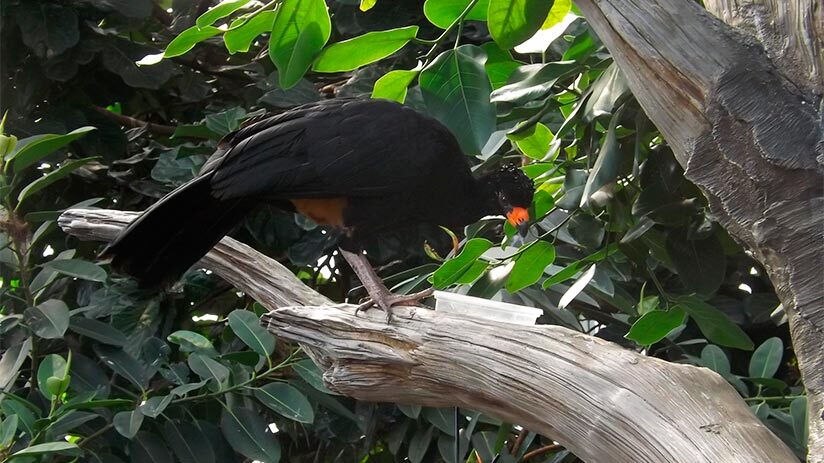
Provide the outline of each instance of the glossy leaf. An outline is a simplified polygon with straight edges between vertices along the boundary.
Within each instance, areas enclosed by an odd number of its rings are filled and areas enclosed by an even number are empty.
[[[67,363],[65,359],[59,355],[55,354],[49,354],[42,359],[37,371],[37,377],[41,392],[47,400],[52,400],[56,397],[60,396],[64,391],[59,390],[51,391],[46,386],[50,378],[55,378],[59,381],[66,377],[67,373]]]
[[[60,260],[52,260],[45,264],[45,267],[50,268],[61,274],[76,278],[92,281],[105,282],[107,277],[106,271],[100,266],[91,262],[81,259],[64,259]]]
[[[113,419],[113,424],[117,432],[128,439],[132,439],[139,431],[145,415],[136,409],[131,411],[124,411],[116,413]]]
[[[754,351],[749,363],[749,376],[753,378],[772,378],[778,370],[782,360],[784,347],[781,338],[773,337],[766,340]]]
[[[422,412],[424,418],[441,432],[454,437],[455,429],[455,424],[454,409],[450,408],[437,408],[425,407]]]
[[[212,25],[217,21],[232,14],[246,5],[251,0],[224,0],[208,10],[197,18],[196,22],[196,26],[201,28]]]
[[[47,455],[56,454],[72,456],[80,456],[83,452],[76,444],[67,442],[49,442],[47,443],[37,444],[26,448],[11,455],[12,459],[24,457],[37,457],[43,455]]]
[[[552,88],[559,79],[572,75],[579,70],[580,65],[573,61],[560,61],[546,64],[531,64],[520,66],[508,77],[511,83],[501,87],[491,93],[490,98],[493,103],[509,103],[515,105],[523,104],[534,100],[543,99],[551,93]]]
[[[539,279],[543,276],[545,268],[553,262],[555,258],[555,247],[547,241],[537,241],[519,255],[513,268],[510,273],[506,284],[506,288],[509,292],[513,293],[538,282]]]
[[[94,349],[100,359],[117,374],[125,378],[141,389],[145,389],[148,385],[148,375],[144,367],[139,363],[129,354],[123,350],[106,346],[96,345]]]
[[[211,342],[201,334],[186,330],[178,330],[168,335],[167,340],[172,343],[179,345],[181,350],[184,352],[194,352],[206,354],[212,356],[217,354]]]
[[[593,264],[585,271],[582,274],[570,287],[560,299],[558,305],[558,309],[563,309],[578,296],[589,283],[595,275],[596,264]]]
[[[369,32],[360,36],[335,43],[325,48],[319,55],[312,66],[313,70],[317,72],[340,72],[353,70],[391,55],[399,50],[415,37],[419,26],[409,26],[390,30]]]
[[[550,150],[550,145],[554,137],[550,130],[542,123],[538,122],[532,132],[528,134],[510,135],[507,137],[514,141],[519,150],[528,157],[537,160],[541,160],[549,154]]]
[[[702,333],[706,336],[708,340],[716,344],[746,350],[752,350],[754,347],[753,342],[745,332],[722,312],[697,298],[690,296],[677,299],[678,304],[683,307],[690,317],[695,321]]]
[[[69,326],[70,330],[86,337],[112,346],[123,347],[128,343],[128,339],[125,334],[110,324],[80,316],[75,316],[70,319]]]
[[[460,253],[455,257],[449,260],[434,272],[432,279],[434,287],[440,289],[444,288],[456,282],[466,272],[471,269],[478,258],[493,245],[489,240],[482,238],[474,238],[466,242]]]
[[[619,169],[622,161],[622,151],[619,146],[616,134],[616,129],[619,118],[617,113],[612,119],[594,165],[587,179],[581,199],[580,207],[584,208],[593,205],[597,207],[603,207],[613,194],[606,192],[615,184],[620,173]]]
[[[507,84],[510,77],[517,69],[525,63],[513,59],[509,51],[501,49],[495,42],[486,42],[480,46],[487,55],[487,60],[485,64],[486,71],[493,89],[497,89]]]
[[[418,75],[420,71],[416,70],[393,70],[380,77],[375,83],[372,94],[372,98],[379,98],[391,100],[401,103],[405,101],[407,95],[408,87]]]
[[[61,338],[67,329],[69,324],[69,310],[67,306],[63,301],[55,299],[51,299],[25,311],[25,317],[29,325],[37,336],[48,339],[54,339]]]
[[[217,361],[203,355],[196,353],[189,355],[188,364],[191,370],[203,379],[206,380],[213,379],[220,389],[222,388],[228,378],[230,373],[229,369]]]
[[[19,172],[36,163],[52,153],[96,129],[95,127],[88,126],[84,126],[63,135],[51,134],[38,135],[18,141],[16,149],[5,159],[12,162],[12,166],[15,172]]]
[[[214,463],[216,460],[215,452],[208,436],[196,425],[190,422],[180,422],[176,420],[168,420],[164,425],[164,437],[169,446],[170,446],[181,463]]]
[[[528,39],[541,28],[552,6],[553,2],[545,0],[490,0],[488,9],[487,18],[489,30],[492,37],[501,47],[507,49],[512,48]]]
[[[221,430],[224,436],[234,450],[248,458],[265,463],[279,463],[281,455],[281,450],[279,442],[271,433],[267,432],[268,428],[266,422],[254,411],[240,407],[224,409],[221,416]]]
[[[10,446],[16,436],[18,427],[18,415],[13,414],[6,417],[4,420],[0,421],[0,448],[6,448]]]
[[[144,415],[151,418],[156,418],[161,415],[174,397],[171,395],[165,395],[161,396],[156,396],[146,399],[137,409]]]
[[[254,395],[260,402],[284,417],[302,423],[312,423],[314,420],[314,412],[311,403],[300,391],[288,384],[282,383],[271,383],[254,389]]]
[[[473,45],[463,45],[455,49],[449,50],[440,54],[435,60],[422,70],[419,79],[420,87],[428,112],[448,127],[460,142],[462,150],[469,155],[479,154],[495,129],[496,119],[495,110],[489,99],[491,87],[484,68],[486,56],[482,49]]]
[[[35,180],[22,189],[18,195],[18,206],[26,199],[54,183],[68,176],[75,170],[91,162],[96,158],[91,157],[65,162],[59,168],[51,172],[46,175]]]
[[[412,463],[421,463],[423,460],[429,447],[433,436],[434,426],[429,426],[425,429],[420,427],[418,430],[413,436],[409,442],[407,458]]]
[[[280,86],[285,89],[291,88],[298,82],[309,68],[312,62],[329,39],[331,32],[331,21],[327,10],[326,3],[322,0],[284,0],[279,7],[272,29],[269,41],[269,57],[277,67]]]
[[[226,48],[232,55],[238,52],[248,52],[253,41],[260,35],[271,31],[276,15],[275,11],[264,11],[245,21],[242,19],[237,20],[237,23],[233,23],[223,36],[223,40]]]
[[[31,336],[22,342],[10,346],[4,351],[0,357],[0,389],[5,390],[9,390],[9,386],[14,383],[17,378],[18,372],[28,358],[31,349],[32,341]]]
[[[275,337],[260,325],[258,317],[252,312],[245,310],[235,310],[228,316],[228,323],[236,335],[249,347],[258,354],[264,357],[271,355],[275,347]]]
[[[192,26],[179,34],[170,42],[164,52],[163,57],[168,58],[176,57],[185,54],[193,48],[199,43],[220,33],[220,29],[212,26],[203,26],[205,27]]]
[[[172,455],[159,436],[155,434],[144,431],[140,431],[129,443],[129,455],[133,463],[174,463]]]
[[[645,313],[634,323],[625,337],[641,345],[648,346],[656,343],[663,339],[671,332],[675,329],[683,325],[686,317],[686,313],[684,309],[676,306],[667,311],[655,310]]]
[[[709,344],[703,348],[700,358],[702,365],[724,376],[730,375],[731,370],[730,362],[728,358],[721,348],[715,345]]]
[[[726,263],[726,258],[722,244],[715,235],[711,235],[707,238],[699,240],[689,240],[685,229],[677,229],[669,233],[666,242],[666,249],[679,276],[686,286],[700,295],[709,296],[715,293],[721,285],[725,277]]]
[[[446,29],[456,20],[469,4],[472,0],[426,0],[423,8],[424,14],[429,21],[436,26],[442,29]],[[476,20],[483,21],[487,20],[487,11],[490,0],[479,0],[466,15],[465,20]]]

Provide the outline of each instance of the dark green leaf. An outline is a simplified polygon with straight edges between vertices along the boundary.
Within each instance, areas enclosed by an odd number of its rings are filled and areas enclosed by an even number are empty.
[[[200,27],[196,26],[192,26],[182,32],[170,42],[163,54],[163,58],[170,58],[182,55],[186,53],[199,43],[221,32],[218,28],[211,26]]]
[[[89,157],[63,163],[59,168],[35,180],[22,189],[18,195],[18,207],[24,200],[50,185],[70,175],[74,170],[87,164],[97,158]]]
[[[171,402],[174,396],[170,395],[156,396],[147,399],[137,408],[142,414],[151,418],[156,418],[161,415],[166,408]]]
[[[224,0],[217,5],[211,8],[196,19],[196,26],[199,27],[210,26],[220,19],[229,16],[246,5],[250,0]]]
[[[253,41],[260,35],[271,31],[276,15],[275,11],[263,11],[250,19],[244,23],[242,18],[233,22],[228,31],[225,32],[223,36],[224,43],[228,51],[232,54],[239,52],[248,52]]]
[[[34,457],[49,454],[59,454],[73,456],[80,456],[84,452],[75,444],[67,442],[47,442],[49,443],[38,444],[28,447],[11,455],[12,458],[27,457]]]
[[[96,345],[94,349],[100,359],[110,368],[116,373],[125,378],[141,389],[145,389],[148,385],[148,375],[144,367],[133,358],[133,357],[123,350],[100,345]]]
[[[714,234],[703,240],[688,240],[686,229],[678,229],[670,232],[666,241],[666,249],[679,276],[685,285],[690,289],[703,296],[709,296],[715,293],[723,282],[726,268],[726,258],[722,244]]]
[[[564,190],[564,196],[557,202],[557,206],[562,209],[567,210],[577,209],[583,196],[583,191],[589,174],[585,170],[579,169],[570,169],[566,172],[563,186]]]
[[[222,388],[228,378],[230,373],[229,369],[217,361],[203,355],[195,353],[189,355],[188,364],[192,371],[205,380],[213,379],[220,388]]]
[[[555,257],[555,249],[553,245],[545,241],[537,241],[518,256],[514,266],[509,275],[506,285],[506,289],[512,293],[519,291],[524,288],[536,283],[544,273],[544,269],[554,261]]]
[[[671,331],[683,325],[687,313],[681,308],[676,306],[667,311],[655,310],[645,313],[634,323],[625,337],[641,345],[647,346],[655,343],[666,337]]]
[[[278,441],[268,430],[266,422],[255,412],[245,408],[232,408],[223,410],[221,418],[221,431],[234,450],[248,458],[266,463],[279,463],[281,455],[281,449]]]
[[[512,48],[528,39],[541,28],[554,2],[543,0],[490,0],[487,17],[489,30],[492,37],[502,48],[507,49]]]
[[[433,285],[435,288],[442,289],[454,283],[460,279],[462,275],[471,269],[479,257],[493,245],[489,240],[482,238],[474,238],[466,242],[460,254],[444,263],[433,275]]]
[[[331,23],[325,2],[321,0],[284,0],[280,5],[272,29],[269,42],[269,54],[270,58],[277,68],[281,87],[287,89],[296,84],[309,68],[312,62],[331,36]]]
[[[84,126],[63,135],[49,134],[35,136],[28,139],[21,140],[17,146],[17,150],[13,152],[7,157],[7,161],[13,160],[13,167],[15,172],[19,172],[36,163],[45,157],[81,137],[87,133],[97,128],[89,126]]]
[[[608,189],[614,186],[619,175],[622,154],[616,136],[616,128],[619,118],[617,113],[612,119],[595,163],[588,177],[582,196],[580,207],[589,207],[591,203],[598,207],[603,207],[613,194]]]
[[[44,266],[52,269],[61,274],[90,281],[105,282],[107,277],[106,271],[98,265],[88,261],[80,259],[62,259],[60,260],[54,260],[47,262]]]
[[[155,434],[144,431],[140,431],[129,443],[129,455],[133,463],[173,463],[174,461],[171,454],[160,438]]]
[[[23,2],[15,10],[15,18],[21,32],[23,43],[33,50],[36,55],[42,58],[60,55],[78,43],[80,37],[78,16],[72,8],[44,2]]]
[[[419,405],[397,404],[398,409],[405,415],[413,420],[417,419],[421,412],[423,408]]]
[[[307,398],[299,391],[290,385],[283,383],[271,383],[254,389],[254,395],[259,401],[282,416],[295,421],[303,423],[312,423],[314,420],[314,412],[311,404]]]
[[[118,412],[113,419],[113,424],[117,432],[128,439],[132,439],[139,431],[144,418],[144,414],[137,410],[128,411]]]
[[[319,55],[311,68],[317,72],[340,72],[353,70],[391,55],[399,50],[415,37],[419,28],[416,25],[388,30],[369,32],[363,35],[339,42],[326,47]]]
[[[422,70],[418,80],[428,112],[447,126],[459,141],[464,152],[471,155],[479,154],[495,129],[496,119],[495,110],[489,99],[491,87],[484,68],[486,56],[482,49],[473,45],[463,45],[458,48],[441,53],[432,63]]]
[[[808,440],[808,431],[809,431],[807,414],[808,410],[806,397],[800,397],[793,400],[790,405],[790,413],[792,417],[792,427],[797,441],[802,448],[806,448]]]
[[[754,346],[752,341],[742,329],[731,320],[721,311],[697,298],[690,296],[677,299],[678,304],[683,307],[690,316],[696,323],[701,331],[707,338],[711,342],[728,347],[732,347],[744,350],[752,350]]]
[[[51,339],[61,338],[67,329],[69,324],[69,309],[63,301],[55,299],[50,299],[32,308],[27,309],[24,314],[28,324],[37,335],[42,338]]]
[[[211,342],[201,334],[186,330],[179,330],[168,335],[167,340],[172,343],[176,344],[180,346],[181,351],[186,352],[194,352],[206,354],[210,356],[216,356],[217,354]]]
[[[423,461],[431,442],[434,430],[434,426],[430,426],[425,429],[420,427],[409,442],[409,445],[407,458],[412,463],[419,463]]]
[[[408,87],[411,83],[418,75],[420,71],[416,70],[393,70],[384,75],[376,81],[373,89],[372,98],[381,98],[396,101],[400,103],[404,103],[407,93]]]
[[[623,74],[614,62],[605,70],[591,86],[592,93],[585,106],[583,116],[584,121],[589,122],[594,120],[599,117],[606,115],[613,114],[614,110],[630,95],[630,91],[626,79]]]
[[[242,108],[238,107],[234,107],[224,111],[207,115],[205,119],[205,125],[210,131],[219,135],[222,137],[239,128],[241,120],[246,116],[246,111]]]
[[[471,0],[426,0],[424,4],[424,14],[429,21],[436,26],[442,29],[446,29],[456,20],[469,4]],[[465,18],[467,20],[473,20],[486,21],[489,0],[480,0],[474,5]]]
[[[119,347],[124,347],[128,342],[128,338],[121,331],[109,324],[100,321],[79,316],[70,318],[69,329],[79,334],[103,343]]]
[[[40,386],[40,392],[44,395],[47,400],[52,400],[63,393],[65,391],[48,391],[46,386],[49,378],[54,377],[60,380],[66,377],[67,371],[67,363],[65,359],[59,355],[55,354],[49,354],[42,359],[38,368],[37,375],[38,383]]]
[[[529,64],[518,67],[509,77],[510,84],[503,86],[492,92],[490,96],[493,103],[509,103],[515,105],[520,105],[535,100],[543,99],[551,93],[552,88],[559,79],[572,75],[580,69],[580,65],[572,61],[562,61],[545,64]]]
[[[783,341],[777,337],[772,337],[763,342],[754,352],[751,358],[749,366],[749,376],[755,378],[772,378],[778,370],[783,356]]]
[[[236,335],[249,347],[258,354],[265,357],[269,356],[274,351],[275,345],[275,337],[260,325],[258,317],[252,312],[245,310],[235,310],[228,316],[228,323]]]
[[[322,374],[316,365],[309,359],[304,359],[292,365],[292,369],[307,383],[319,391],[328,394],[335,394],[325,386],[322,379]]]
[[[251,351],[241,351],[239,352],[232,352],[220,355],[217,359],[220,360],[224,360],[230,362],[235,362],[244,365],[254,367],[258,365],[261,359],[261,355],[255,352]]]
[[[164,426],[164,437],[181,463],[215,463],[215,452],[209,439],[198,426],[190,422],[179,422],[175,420],[168,420]]]
[[[6,448],[10,446],[13,441],[16,434],[17,434],[18,420],[18,415],[12,414],[0,423],[0,448]]]
[[[10,390],[10,385],[16,381],[18,373],[20,369],[28,357],[31,349],[32,339],[29,337],[22,342],[13,344],[7,348],[0,358],[0,389],[5,390]]]
[[[450,436],[454,436],[455,432],[455,425],[454,408],[435,408],[425,407],[422,412],[424,418],[441,432]]]
[[[201,388],[206,385],[208,380],[195,383],[191,383],[183,384],[174,388],[170,391],[170,395],[174,395],[180,397],[184,396],[190,392]]]
[[[497,442],[497,433],[492,431],[486,431],[473,434],[471,440],[474,447],[480,457],[484,461],[491,461],[497,455],[498,451],[496,444]]]
[[[700,358],[702,365],[718,373],[723,376],[727,376],[731,374],[729,360],[723,350],[715,345],[709,344],[703,348]]]

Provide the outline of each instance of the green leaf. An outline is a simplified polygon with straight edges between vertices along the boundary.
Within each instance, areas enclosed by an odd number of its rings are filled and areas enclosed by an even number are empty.
[[[166,408],[171,402],[174,396],[170,395],[156,396],[146,399],[137,409],[144,415],[151,418],[157,418]]]
[[[571,60],[579,62],[582,62],[593,53],[601,46],[601,43],[591,30],[588,30],[577,36],[562,57],[563,60]]]
[[[466,272],[471,269],[478,258],[485,252],[492,247],[492,243],[488,240],[483,238],[474,238],[466,242],[460,253],[455,257],[449,260],[442,265],[434,273],[432,279],[434,287],[438,289],[444,288],[454,283]]]
[[[71,456],[80,456],[84,452],[75,444],[67,442],[49,442],[28,447],[11,455],[12,458],[19,457],[35,457],[48,454],[61,454]]]
[[[79,334],[106,344],[119,347],[125,347],[129,341],[127,337],[121,331],[109,324],[100,321],[79,316],[70,318],[69,329]]]
[[[723,376],[728,376],[731,372],[731,367],[728,358],[721,348],[715,345],[709,344],[702,349],[700,359],[702,365],[718,373]]]
[[[250,19],[240,26],[243,20],[242,18],[233,23],[223,36],[224,43],[229,53],[234,54],[238,52],[248,52],[253,41],[260,35],[271,31],[276,17],[276,12],[267,10],[260,13]]]
[[[637,305],[636,309],[639,315],[642,316],[657,309],[659,305],[660,301],[658,296],[647,296],[642,299]]]
[[[482,432],[478,432],[472,435],[471,441],[475,449],[482,460],[483,461],[491,461],[498,454],[497,443],[497,432],[491,431],[486,431]]]
[[[558,305],[558,309],[563,309],[578,296],[589,283],[595,275],[596,264],[593,264],[585,271],[582,274],[570,287],[560,299]]]
[[[426,0],[424,4],[424,14],[429,21],[436,26],[442,29],[446,29],[456,20],[469,4],[471,0]],[[489,0],[480,0],[474,5],[465,18],[465,20],[471,20],[486,21]]]
[[[415,37],[418,31],[418,26],[408,26],[389,30],[369,32],[354,38],[335,43],[323,49],[311,68],[317,72],[340,72],[353,70],[391,55],[399,50]]]
[[[790,405],[790,414],[792,418],[792,425],[794,434],[801,448],[806,448],[808,440],[808,419],[807,414],[808,410],[807,403],[807,397],[800,397],[793,400]]]
[[[359,10],[363,12],[365,12],[369,10],[375,6],[377,2],[377,0],[360,0],[359,6]]]
[[[322,375],[319,369],[311,359],[304,359],[292,365],[293,370],[307,383],[317,390],[327,394],[335,394],[325,386],[322,379]]]
[[[513,293],[536,283],[544,273],[544,269],[554,261],[556,253],[553,245],[545,241],[537,241],[519,255],[509,275],[506,285],[507,292]]]
[[[314,413],[312,405],[306,397],[299,391],[290,385],[283,383],[271,383],[254,389],[254,395],[259,401],[282,416],[289,419],[303,423],[312,423],[314,420]]]
[[[74,130],[64,135],[50,134],[37,135],[20,141],[17,145],[17,149],[8,156],[6,161],[14,161],[12,165],[15,172],[20,172],[26,168],[34,164],[50,154],[67,145],[91,131],[96,130],[96,127],[85,126]]]
[[[626,79],[623,74],[614,62],[605,70],[591,86],[591,96],[587,101],[584,109],[583,120],[587,122],[592,121],[601,116],[612,114],[619,104],[623,103],[627,97],[631,95]]]
[[[481,45],[481,47],[487,55],[487,60],[485,64],[486,71],[493,89],[497,89],[507,84],[510,77],[517,69],[525,63],[513,59],[509,51],[501,49],[495,42],[490,41]]]
[[[546,64],[529,64],[518,67],[509,77],[510,84],[501,87],[491,93],[490,98],[493,103],[509,103],[515,105],[521,105],[531,101],[545,98],[552,92],[552,88],[558,80],[572,75],[580,71],[580,65],[573,61],[560,61]]]
[[[541,28],[554,2],[545,0],[490,0],[487,15],[488,25],[491,36],[502,48],[507,49],[512,48],[528,39]]]
[[[686,313],[683,308],[676,306],[667,311],[657,310],[653,310],[644,314],[634,323],[625,337],[626,338],[634,341],[640,345],[647,346],[657,343],[664,338],[675,329],[683,325],[686,317]]]
[[[133,463],[173,463],[173,459],[171,454],[160,438],[155,434],[144,431],[140,431],[129,443],[129,454],[130,458]]]
[[[2,354],[0,358],[0,390],[9,390],[11,385],[17,380],[17,376],[20,369],[23,365],[28,357],[31,349],[32,340],[29,336],[23,342],[15,343],[7,348]]]
[[[18,196],[18,208],[26,198],[33,195],[48,186],[66,177],[78,168],[96,159],[95,157],[90,157],[81,159],[70,161],[63,164],[57,169],[44,176],[43,176],[32,182],[22,189]]]
[[[122,349],[99,345],[95,345],[94,349],[100,359],[117,374],[123,377],[142,390],[145,390],[149,382],[148,374],[143,366],[129,354]]]
[[[408,446],[408,451],[407,458],[412,463],[421,463],[426,454],[431,442],[434,430],[434,426],[430,426],[426,428],[420,427],[410,440]]]
[[[0,423],[0,449],[10,447],[17,433],[18,419],[18,415],[14,414],[8,417]]]
[[[221,416],[221,430],[224,436],[234,450],[248,458],[265,463],[279,463],[281,455],[281,450],[279,442],[271,433],[267,432],[268,428],[266,422],[254,411],[244,408],[225,408]]]
[[[211,8],[196,19],[196,27],[202,28],[205,26],[210,26],[220,19],[229,16],[246,5],[250,0],[224,0],[217,5]]]
[[[191,50],[194,46],[203,41],[220,33],[220,29],[212,26],[199,27],[193,26],[182,32],[169,43],[163,54],[163,58],[170,58],[182,55]]]
[[[689,315],[696,323],[701,331],[708,340],[716,344],[746,350],[751,350],[755,347],[752,341],[745,332],[722,312],[710,305],[693,296],[685,296],[677,299],[677,303],[684,308]]]
[[[65,359],[59,355],[55,354],[49,354],[42,359],[37,372],[37,377],[41,392],[47,400],[52,400],[56,397],[60,396],[64,391],[49,391],[46,387],[49,378],[56,378],[59,382],[67,376],[67,363]]]
[[[186,330],[179,330],[168,335],[167,340],[172,343],[179,345],[181,350],[184,352],[195,352],[207,354],[211,356],[216,356],[217,354],[211,342],[204,336],[194,332]]]
[[[193,353],[188,357],[188,364],[191,370],[203,379],[206,380],[213,379],[221,390],[222,389],[230,373],[229,369],[217,361],[201,354]]]
[[[190,392],[201,388],[206,385],[208,381],[201,381],[196,383],[189,383],[178,386],[174,388],[170,391],[170,395],[174,395],[180,397],[184,396]]]
[[[481,260],[476,260],[469,269],[464,272],[458,279],[455,283],[461,285],[466,285],[474,283],[485,272],[489,266],[489,263]]]
[[[209,131],[217,134],[222,137],[230,133],[239,128],[240,122],[246,115],[246,111],[240,107],[234,107],[224,111],[207,115],[205,118],[205,125]]]
[[[709,296],[715,293],[723,282],[726,274],[726,258],[722,244],[715,234],[700,240],[689,240],[686,228],[671,231],[666,240],[666,249],[680,278],[688,288],[703,296]]]
[[[454,408],[437,408],[427,407],[423,409],[423,417],[430,423],[440,430],[441,432],[450,436],[454,436],[455,430]]]
[[[550,145],[554,137],[550,130],[542,123],[538,122],[535,126],[531,134],[506,135],[510,140],[514,141],[519,150],[525,155],[535,160],[541,160],[546,157],[550,150]]]
[[[240,309],[232,312],[228,318],[228,323],[236,335],[249,347],[258,354],[265,357],[271,355],[275,347],[275,337],[260,325],[258,317],[250,311]]]
[[[754,352],[751,358],[749,366],[749,376],[753,378],[772,378],[778,370],[783,356],[783,341],[777,337],[772,337],[763,342]]]
[[[595,163],[587,179],[581,199],[580,207],[584,208],[590,206],[590,200],[594,200],[594,205],[600,207],[604,206],[610,195],[608,195],[604,198],[599,197],[598,193],[605,188],[616,183],[619,173],[619,169],[622,159],[622,152],[619,146],[616,134],[616,129],[619,118],[617,113],[612,119]]]
[[[50,268],[61,274],[90,281],[105,282],[107,277],[107,273],[101,266],[85,260],[79,259],[62,259],[60,260],[53,260],[46,263],[44,267]]]
[[[269,42],[269,55],[271,60],[277,66],[280,85],[284,90],[290,88],[298,82],[309,68],[312,62],[331,36],[331,21],[324,0],[284,0],[279,7],[272,29]]]
[[[132,439],[139,431],[145,415],[136,409],[131,411],[124,411],[116,413],[113,419],[113,424],[117,432],[128,439]]]
[[[542,24],[540,29],[548,29],[562,22],[572,8],[572,0],[554,0],[551,8],[546,18]]]
[[[173,450],[178,459],[182,463],[215,463],[215,452],[208,436],[194,422],[170,420],[164,424],[164,438]]]
[[[489,99],[491,88],[484,66],[486,56],[482,49],[473,45],[464,45],[442,53],[422,71],[419,77],[419,83],[428,112],[449,128],[459,141],[462,149],[466,154],[473,155],[480,154],[496,126],[496,112]]]
[[[48,339],[57,339],[62,337],[67,329],[69,324],[69,310],[67,306],[63,301],[55,299],[50,299],[32,308],[27,309],[24,314],[28,324],[37,336]]]
[[[400,103],[404,103],[407,93],[408,87],[411,83],[419,74],[420,70],[393,70],[379,78],[375,83],[372,94],[372,98],[381,98],[396,101]]]

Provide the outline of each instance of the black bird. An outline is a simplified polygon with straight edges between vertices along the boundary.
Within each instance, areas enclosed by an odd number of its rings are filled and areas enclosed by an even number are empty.
[[[113,269],[137,278],[142,287],[156,287],[174,282],[238,224],[256,206],[267,203],[306,215],[319,224],[339,227],[345,233],[339,250],[358,276],[375,304],[389,314],[391,306],[420,298],[422,294],[406,296],[392,295],[371,267],[362,251],[362,243],[368,238],[417,223],[429,223],[455,229],[474,222],[487,215],[502,215],[524,235],[529,219],[527,209],[532,202],[533,184],[519,168],[509,165],[480,178],[473,177],[469,164],[453,134],[441,123],[400,104],[386,100],[337,98],[302,106],[252,123],[226,136],[195,178],[171,192],[136,218],[101,254],[101,258],[110,258]]]

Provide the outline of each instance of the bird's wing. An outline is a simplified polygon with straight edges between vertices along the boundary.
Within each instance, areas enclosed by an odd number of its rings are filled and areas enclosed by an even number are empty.
[[[423,185],[431,172],[447,165],[467,165],[453,136],[439,123],[412,110],[392,102],[371,100],[332,100],[328,102],[305,106],[253,124],[235,133],[204,169],[212,174],[211,183],[214,197],[224,199],[257,196],[275,199],[375,196],[397,193]],[[466,167],[460,175],[470,172]]]

